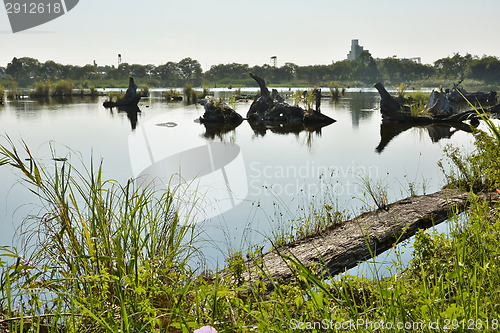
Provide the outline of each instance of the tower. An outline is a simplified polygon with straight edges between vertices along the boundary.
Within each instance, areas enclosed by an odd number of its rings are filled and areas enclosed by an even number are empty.
[[[358,39],[353,39],[351,42],[351,49],[347,57],[348,60],[354,60],[358,58],[364,50],[364,48],[363,47],[359,45],[359,43]]]

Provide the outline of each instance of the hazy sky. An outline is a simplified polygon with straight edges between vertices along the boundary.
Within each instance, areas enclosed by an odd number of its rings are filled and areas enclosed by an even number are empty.
[[[406,1],[402,0],[305,0],[262,0],[240,1],[215,0],[211,1],[191,0],[176,1],[80,0],[79,4],[64,16],[28,31],[12,34],[5,8],[0,8],[0,66],[5,66],[15,57],[30,56],[43,62],[50,59],[65,64],[89,64],[94,60],[100,65],[117,64],[117,55],[121,53],[123,62],[158,65],[170,61],[178,61],[188,56],[199,61],[205,71],[215,64],[236,62],[261,65],[269,62],[270,56],[277,55],[279,67],[288,61],[299,65],[324,64],[345,59],[350,47],[351,39],[359,39],[360,44],[370,51],[373,57],[383,58],[395,55],[399,57],[421,57],[424,63],[431,63],[440,58],[450,56],[457,52],[464,54],[500,56],[500,0],[461,1],[433,0]]]

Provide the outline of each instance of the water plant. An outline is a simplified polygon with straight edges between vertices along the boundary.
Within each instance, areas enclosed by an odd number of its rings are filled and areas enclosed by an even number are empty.
[[[403,99],[405,98],[405,94],[408,87],[409,86],[405,83],[401,83],[401,84],[395,87],[396,88],[396,92],[397,96],[399,99]]]
[[[5,97],[5,89],[4,87],[0,85],[0,105],[3,104]]]
[[[388,187],[387,183],[381,180],[376,180],[370,179],[369,175],[365,174],[360,174],[358,177],[362,190],[364,198],[359,198],[366,206],[371,207],[371,206],[367,200],[371,199],[375,205],[375,208],[385,210],[388,208],[389,201],[388,196]]]
[[[286,262],[294,277],[284,282],[276,277],[257,249],[235,252],[226,262],[226,270],[213,272],[191,263],[197,254],[196,229],[180,220],[168,188],[163,192],[139,186],[136,179],[123,184],[103,178],[102,164],[91,161],[89,169],[80,170],[68,162],[54,162],[53,166],[43,167],[24,142],[20,151],[7,137],[0,149],[0,165],[18,171],[27,187],[39,198],[40,211],[28,221],[25,237],[31,235],[35,244],[29,249],[0,248],[0,313],[0,327],[13,332],[33,331],[66,332],[204,332],[291,332],[299,330],[315,332],[356,331],[394,332],[399,331],[473,331],[496,332],[500,327],[500,284],[499,245],[500,223],[497,192],[488,197],[469,193],[469,210],[462,218],[450,211],[454,224],[448,237],[425,230],[417,232],[411,262],[396,275],[386,278],[369,279],[342,274],[333,278],[327,274],[329,268],[318,253],[316,263],[307,266],[285,249],[273,248],[274,254]],[[476,149],[469,158],[479,160],[486,175],[470,172],[468,176],[456,175],[464,184],[474,176],[480,177],[483,188],[497,190],[500,177],[498,171],[498,129],[492,121],[490,131],[476,132]],[[387,184],[375,183],[366,176],[365,196],[372,199],[379,208],[387,207]],[[327,219],[333,208],[317,206],[316,214]],[[369,238],[371,230],[363,230]]]
[[[144,97],[145,97],[149,96],[150,92],[150,90],[149,85],[146,84],[141,87],[141,90],[139,94]]]
[[[328,87],[330,91],[330,95],[332,99],[338,99],[343,91],[344,91],[344,89],[337,81],[333,81],[328,83]]]
[[[51,92],[51,96],[56,97],[70,97],[72,94],[74,88],[74,84],[68,81],[64,80],[60,80],[55,83]],[[81,90],[83,91],[83,87]]]
[[[181,95],[177,90],[171,89],[169,90],[168,90],[163,93],[163,97],[169,101],[173,101],[177,100],[182,99]]]
[[[39,199],[42,206],[40,213],[26,227],[25,237],[36,241],[36,250],[29,254],[29,266],[21,263],[20,257],[3,272],[1,283],[8,286],[10,290],[26,291],[36,287],[37,292],[28,292],[23,299],[28,303],[15,311],[21,316],[50,316],[60,321],[62,309],[71,308],[71,320],[64,321],[65,326],[80,331],[107,332],[120,330],[133,331],[151,327],[170,327],[173,322],[183,322],[177,307],[191,284],[192,271],[188,270],[188,260],[195,252],[194,243],[188,240],[195,232],[188,221],[181,221],[174,208],[173,194],[167,190],[159,193],[147,187],[142,187],[130,179],[125,186],[102,178],[102,163],[80,171],[65,162],[54,165],[50,171],[38,163],[25,144],[23,154],[29,156],[29,162],[25,161],[10,139],[6,138],[9,147],[0,146],[0,165],[9,165],[21,172],[26,185]],[[0,302],[0,308],[8,308],[10,315],[14,313],[10,304],[17,299],[17,295],[4,295]],[[165,298],[157,299],[158,293],[164,293]],[[51,318],[48,323],[55,325]],[[159,316],[159,308],[164,309]]]
[[[29,95],[33,98],[48,98],[50,95],[53,88],[53,86],[52,82],[48,81],[39,81],[35,83],[34,89],[30,91]]]
[[[297,106],[303,101],[303,95],[302,91],[298,90],[295,90],[293,94],[294,105]]]
[[[117,102],[125,96],[125,93],[122,91],[110,91],[108,94],[108,101],[113,102],[113,99],[116,103]]]

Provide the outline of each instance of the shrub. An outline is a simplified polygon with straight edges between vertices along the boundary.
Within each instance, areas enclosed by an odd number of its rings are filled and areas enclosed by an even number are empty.
[[[53,85],[51,81],[39,81],[35,83],[35,85],[34,89],[30,91],[29,95],[33,98],[47,98],[50,96]]]
[[[51,96],[56,97],[68,97],[72,95],[72,92],[74,87],[73,83],[70,82],[65,80],[59,80],[55,85],[51,94]]]

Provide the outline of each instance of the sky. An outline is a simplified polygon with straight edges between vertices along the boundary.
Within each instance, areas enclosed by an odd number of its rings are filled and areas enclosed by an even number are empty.
[[[458,53],[463,54],[500,56],[500,0],[452,0],[421,0],[412,2],[401,0],[306,0],[253,0],[249,1],[225,0],[142,1],[124,0],[80,0],[75,8],[57,19],[24,32],[12,33],[5,8],[0,8],[0,66],[4,67],[15,57],[32,57],[41,61],[52,60],[63,64],[84,65],[96,61],[98,65],[117,65],[118,54],[122,54],[122,62],[159,65],[171,61],[177,62],[187,57],[198,60],[205,71],[215,64],[240,63],[255,65],[270,63],[270,56],[277,56],[279,67],[288,62],[303,65],[327,64],[346,59],[352,39],[358,39],[360,44],[376,58],[397,57],[421,57],[423,63],[431,64],[438,59]]]

